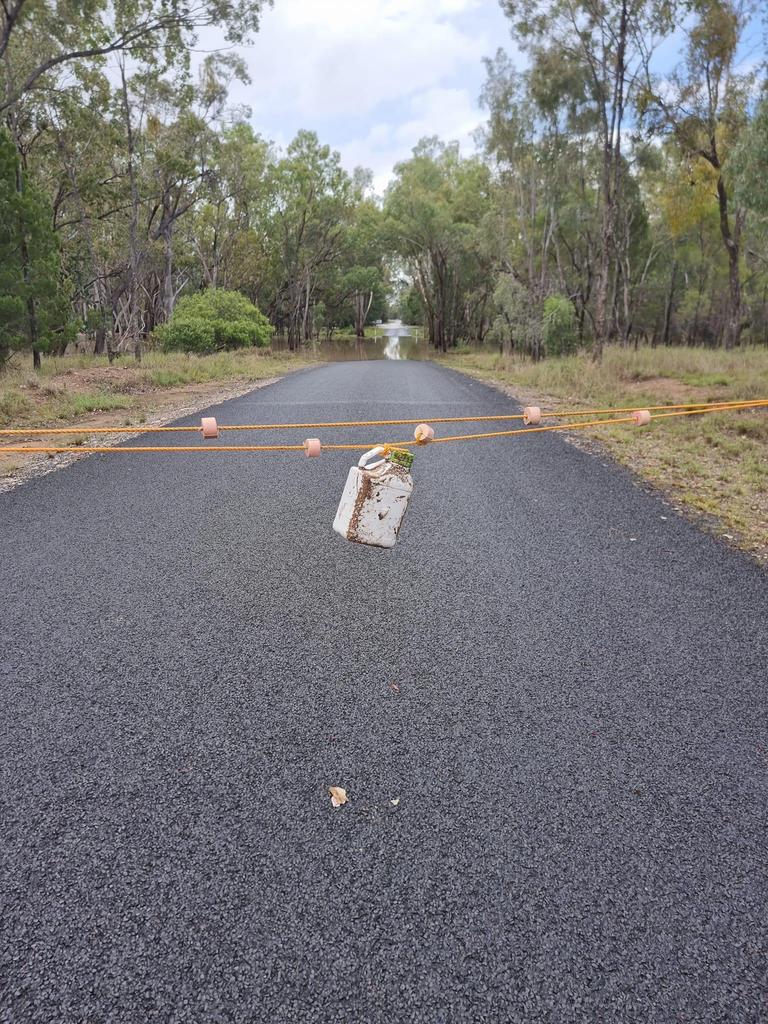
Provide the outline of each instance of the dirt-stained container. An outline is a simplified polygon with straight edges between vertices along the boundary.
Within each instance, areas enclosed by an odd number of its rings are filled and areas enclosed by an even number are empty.
[[[414,456],[408,451],[398,449],[375,461],[370,460],[385,453],[385,448],[376,447],[362,456],[357,465],[350,469],[332,529],[348,540],[368,545],[390,548],[395,545],[413,486],[410,470]]]

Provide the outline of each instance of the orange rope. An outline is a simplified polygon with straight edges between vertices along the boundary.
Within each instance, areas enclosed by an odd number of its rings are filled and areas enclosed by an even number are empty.
[[[102,453],[119,452],[213,452],[304,451],[304,445],[215,445],[202,444],[194,446],[183,446],[81,447],[81,451]],[[498,431],[433,438],[432,444],[565,430],[573,430],[608,425],[634,423],[634,417],[620,417],[611,419],[605,419],[520,428],[514,430]],[[710,405],[702,407],[693,407],[660,413],[653,419],[700,414],[737,409],[760,408],[768,405],[768,401],[762,400],[750,403],[740,403],[736,408],[732,405]],[[0,453],[70,453],[78,451],[78,447],[38,446],[0,447]],[[323,444],[323,450],[348,451],[365,451],[370,449],[370,443],[360,444]],[[390,451],[394,448],[423,447],[414,438],[378,446]]]
[[[523,420],[523,414],[504,414],[487,416],[441,417],[422,419],[404,419],[353,421],[338,421],[314,423],[287,423],[219,425],[219,431],[300,429],[332,429],[336,428],[419,424],[423,422],[436,423],[484,422]],[[93,434],[122,434],[200,432],[200,426],[133,426],[129,427],[82,427],[0,428],[0,436],[80,435]],[[564,418],[572,416],[591,416],[640,411],[645,408],[649,411],[735,409],[768,406],[768,398],[749,402],[745,400],[681,405],[647,406],[543,412],[542,416],[548,418]]]
[[[626,418],[605,419],[583,422],[531,427],[525,427],[508,431],[499,431],[456,436],[436,437],[429,444],[445,442],[506,436],[554,431],[570,429],[578,429],[605,424],[613,424],[634,423],[633,417],[624,417]],[[412,445],[418,443],[413,441],[403,443]]]
[[[605,425],[634,423],[633,417],[612,418],[583,422],[521,428],[509,431],[500,431],[457,436],[437,437],[432,440],[431,444],[448,441],[475,439],[553,431],[564,429],[577,429]],[[750,403],[742,404],[737,407],[709,406],[702,408],[689,408],[684,410],[662,413],[653,416],[652,419],[691,415],[728,410],[735,411],[768,405],[765,399],[758,403]],[[402,443],[412,445],[418,442],[410,441]],[[640,410],[626,410],[630,411],[642,411]]]
[[[32,452],[37,453],[75,453],[79,451],[103,453],[120,452],[201,452],[208,451],[212,452],[223,451],[231,452],[276,451],[304,451],[304,445],[213,445],[201,444],[194,446],[171,446],[91,447],[86,445],[61,447],[49,446],[0,447],[0,454],[7,452],[12,453]],[[360,444],[356,445],[322,445],[326,449],[353,450],[370,450],[371,444]]]
[[[575,415],[594,415],[616,413],[635,412],[645,410],[651,412],[669,410],[694,410],[715,411],[719,409],[732,409],[737,411],[742,408],[762,407],[768,405],[768,399],[761,399],[752,401],[743,400],[728,402],[699,403],[683,405],[646,406],[606,409],[587,410],[581,411],[553,412],[542,413],[543,417],[551,418]]]

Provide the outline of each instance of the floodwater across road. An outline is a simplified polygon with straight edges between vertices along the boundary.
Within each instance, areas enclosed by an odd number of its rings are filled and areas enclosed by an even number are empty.
[[[329,342],[307,343],[304,350],[309,354],[316,350],[318,356],[325,361],[334,362],[338,361],[391,360],[421,360],[430,358],[429,348],[425,341],[424,329],[420,327],[409,327],[396,320],[383,324],[366,326],[366,337],[361,340],[341,340],[333,339]]]

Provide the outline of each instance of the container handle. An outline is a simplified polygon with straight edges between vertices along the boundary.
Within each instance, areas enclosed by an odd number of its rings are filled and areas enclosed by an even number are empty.
[[[370,470],[374,469],[383,464],[387,460],[383,459],[366,466],[368,460],[377,455],[384,454],[385,450],[384,447],[377,446],[362,455],[358,462],[358,467]]]

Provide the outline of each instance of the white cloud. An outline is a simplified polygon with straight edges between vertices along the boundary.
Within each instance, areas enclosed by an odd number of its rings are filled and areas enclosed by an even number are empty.
[[[457,140],[469,144],[471,134],[477,125],[482,116],[475,101],[469,96],[467,90],[458,88],[433,88],[414,97],[411,105],[412,117],[398,126],[395,136],[399,142],[412,146],[424,135],[438,135],[447,140]]]
[[[279,0],[274,9],[264,13],[261,32],[246,53],[254,84],[241,97],[251,104],[256,119],[285,108],[311,125],[312,120],[366,116],[380,104],[395,101],[448,79],[468,66],[477,67],[489,44],[483,33],[460,28],[451,18],[476,8],[479,0]]]
[[[377,191],[383,191],[391,177],[393,165],[407,157],[418,141],[425,136],[436,135],[446,141],[458,141],[465,152],[473,148],[472,133],[484,117],[467,90],[456,88],[437,88],[419,93],[412,97],[404,119],[399,122],[387,122],[374,124],[363,138],[351,141],[342,147],[342,153],[347,166],[361,165],[371,168],[374,173],[374,186]]]
[[[251,85],[233,87],[231,101],[252,108],[254,129],[274,140],[289,138],[300,128],[311,129],[340,152],[347,168],[360,164],[373,169],[378,190],[385,186],[394,163],[406,158],[420,137],[435,134],[470,145],[471,132],[482,119],[476,101],[483,75],[481,60],[509,38],[497,0],[275,0],[275,8],[264,11],[261,29],[252,46],[242,51],[251,73]],[[216,45],[213,36],[201,43]]]
[[[434,21],[440,18],[475,10],[481,5],[481,0],[285,0],[275,8],[275,13],[287,24],[296,27],[310,26],[325,33],[374,32],[383,24],[394,24],[398,26],[413,20]],[[266,13],[265,19],[273,16]]]

